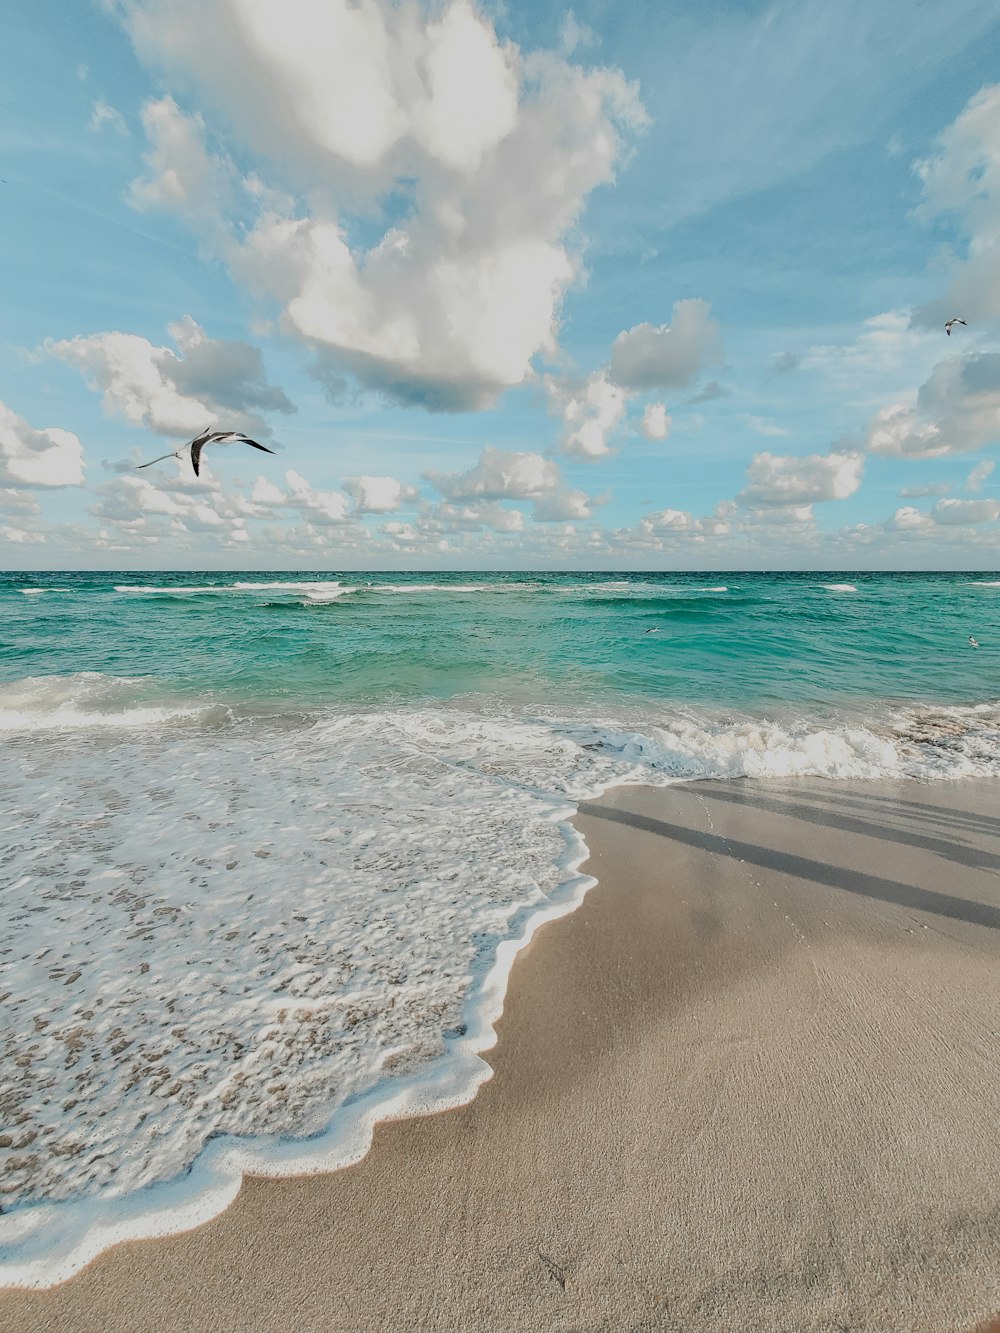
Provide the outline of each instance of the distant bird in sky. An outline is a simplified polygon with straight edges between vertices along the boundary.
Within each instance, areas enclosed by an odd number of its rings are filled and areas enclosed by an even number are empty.
[[[957,324],[960,324],[967,327],[966,321],[959,318],[952,318],[945,323],[945,329],[946,333],[950,338],[952,327]]]
[[[975,637],[970,635],[968,641],[971,646],[975,648],[979,648],[979,641]]]
[[[243,433],[230,431],[212,431],[206,428],[202,433],[176,451],[137,466],[136,471],[171,457],[181,457],[185,450],[190,449],[190,457],[195,476],[200,475],[200,460],[203,449],[209,444],[238,442],[246,444],[258,450],[272,454],[276,451],[253,440]]]

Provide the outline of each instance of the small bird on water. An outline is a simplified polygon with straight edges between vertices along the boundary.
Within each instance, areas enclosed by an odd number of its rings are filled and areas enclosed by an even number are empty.
[[[659,628],[657,625],[646,630],[645,633],[648,634],[659,632]]]
[[[979,648],[979,641],[975,637],[970,635],[968,641],[971,646],[975,648]]]
[[[952,328],[955,324],[960,324],[967,327],[966,321],[959,318],[952,318],[945,323],[945,329],[946,333],[950,338],[951,334]]]
[[[181,457],[185,450],[190,449],[190,457],[195,476],[200,475],[200,462],[202,451],[208,444],[241,442],[261,451],[273,454],[275,451],[255,441],[242,432],[226,431],[213,431],[207,429],[176,451],[137,466],[136,471],[171,457]]]

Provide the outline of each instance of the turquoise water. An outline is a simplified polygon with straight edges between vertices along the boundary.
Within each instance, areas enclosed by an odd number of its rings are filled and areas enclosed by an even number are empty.
[[[1000,585],[995,574],[634,574],[615,577],[587,574],[298,575],[234,574],[22,574],[0,578],[2,680],[90,672],[140,679],[154,692],[208,695],[231,702],[311,706],[345,702],[370,706],[389,700],[438,700],[485,692],[522,700],[597,703],[624,698],[755,709],[777,704],[838,705],[884,698],[974,703],[1000,694]],[[980,650],[970,650],[969,634],[980,640]]]
[[[220,1212],[248,1170],[274,1174],[330,1168],[361,1156],[379,1117],[460,1103],[479,1085],[512,958],[539,923],[574,907],[591,882],[579,870],[587,850],[569,822],[579,802],[616,783],[787,776],[947,779],[1000,774],[1000,579],[994,574],[357,575],[331,574],[24,574],[0,576],[0,785],[3,791],[0,913],[0,1281],[42,1286],[66,1277],[116,1239],[181,1229]]]

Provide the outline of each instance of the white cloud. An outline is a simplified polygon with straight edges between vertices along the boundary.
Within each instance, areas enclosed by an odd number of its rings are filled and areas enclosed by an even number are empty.
[[[743,420],[747,427],[756,434],[769,437],[786,437],[792,434],[790,430],[779,425],[769,418],[751,414],[743,415]]]
[[[864,461],[862,455],[854,453],[831,453],[826,455],[788,456],[761,453],[754,456],[747,470],[747,485],[737,499],[744,506],[807,506],[817,502],[845,499],[854,493],[860,485]]]
[[[524,516],[520,510],[494,500],[465,504],[453,504],[446,501],[429,508],[417,528],[431,537],[442,532],[476,532],[487,529],[500,533],[522,532],[524,528]]]
[[[570,236],[589,192],[613,178],[624,130],[637,130],[646,120],[635,90],[618,70],[580,68],[551,53],[528,54],[498,38],[490,22],[466,0],[446,0],[429,11],[384,0],[291,0],[277,8],[268,0],[237,0],[207,7],[199,0],[118,0],[116,6],[140,54],[215,106],[249,151],[261,154],[286,184],[309,192],[309,209],[299,213],[269,197],[249,234],[231,230],[219,249],[240,281],[281,308],[281,327],[316,350],[319,377],[335,385],[344,369],[395,398],[443,410],[484,408],[532,373],[532,358],[555,348],[559,305],[581,266]],[[229,159],[206,153],[204,126],[167,98],[147,108],[151,173],[136,188],[136,202],[172,208],[203,225],[214,200],[226,198]],[[373,206],[395,190],[384,233],[371,247],[355,243],[343,211],[365,209],[370,234]]]
[[[597,46],[601,42],[596,33],[588,26],[577,19],[572,9],[568,9],[565,13],[560,24],[560,48],[566,56],[571,55],[580,48]]]
[[[899,492],[900,498],[917,498],[947,495],[951,488],[950,483],[940,483],[914,484],[900,488]]]
[[[135,334],[110,332],[45,343],[45,351],[80,370],[102,394],[103,407],[110,414],[163,435],[185,437],[196,433],[210,423],[266,436],[272,433],[260,412],[291,412],[295,410],[281,389],[267,383],[259,350],[244,342],[209,339],[197,323],[188,316],[169,328],[178,350],[157,346]]]
[[[671,424],[671,420],[663,403],[651,403],[645,408],[640,427],[641,432],[648,440],[663,440],[668,437]]]
[[[931,510],[931,516],[937,524],[973,524],[995,521],[1000,515],[1000,501],[995,499],[965,500],[946,498],[938,501]]]
[[[568,454],[591,460],[604,457],[614,452],[609,440],[625,414],[626,396],[622,389],[609,378],[607,371],[601,370],[591,374],[583,383],[547,377],[546,387],[551,407],[561,415],[563,421],[562,450]]]
[[[559,470],[555,463],[535,453],[506,452],[488,446],[483,451],[477,464],[464,473],[424,473],[425,477],[447,499],[453,501],[503,499],[537,499],[551,493],[559,485]]]
[[[89,127],[92,132],[99,133],[106,127],[110,129],[120,137],[126,137],[130,134],[125,120],[119,111],[99,99],[93,106]]]
[[[643,323],[619,334],[612,347],[610,373],[612,380],[626,388],[636,390],[685,387],[693,382],[702,371],[719,360],[721,347],[718,325],[712,317],[710,303],[700,299],[688,299],[674,303],[671,324],[658,326]]]
[[[415,500],[418,495],[417,487],[407,486],[389,476],[372,476],[362,475],[344,479],[344,490],[355,500],[355,512],[379,514],[393,512],[399,509],[403,503]]]
[[[541,500],[536,502],[533,509],[532,517],[537,522],[585,521],[593,517],[593,507],[600,501],[580,490],[560,489]]]
[[[994,470],[995,464],[993,460],[984,460],[971,470],[965,482],[965,489],[970,492],[979,492]]]
[[[241,497],[225,495],[215,487],[201,494],[191,492],[182,483],[163,477],[153,480],[132,475],[120,477],[97,490],[97,502],[89,511],[101,521],[112,525],[131,540],[154,541],[165,529],[173,535],[210,532],[216,540],[232,539],[234,532],[245,529],[245,504]]]
[[[340,524],[350,520],[350,502],[347,495],[337,491],[316,490],[307,479],[296,471],[290,470],[285,473],[285,481],[289,488],[289,503],[295,505],[309,522],[323,526]]]
[[[930,457],[979,449],[1000,439],[1000,353],[973,352],[939,361],[912,401],[893,404],[880,410],[869,425],[868,448],[873,452],[906,457]]]
[[[34,517],[40,514],[41,510],[37,499],[21,490],[10,488],[0,488],[0,514],[13,517]]]
[[[206,128],[202,116],[185,114],[170,95],[146,103],[140,113],[149,146],[144,158],[148,174],[132,182],[126,198],[139,211],[158,209],[174,212],[215,238],[222,235],[220,214],[233,199],[235,172],[228,160],[209,152],[205,142]]]
[[[957,216],[970,238],[966,255],[953,268],[949,297],[925,308],[919,315],[920,321],[938,326],[954,314],[973,322],[1000,317],[1000,84],[983,88],[969,102],[954,122],[939,136],[937,153],[916,165],[924,187],[924,203],[918,212],[927,219],[943,215]]]
[[[256,504],[268,506],[280,505],[285,503],[286,495],[273,481],[261,475],[256,480],[251,491],[251,501]]]
[[[35,429],[0,400],[0,482],[13,487],[22,486],[47,488],[83,485],[84,479],[83,448],[77,436],[71,432],[55,427]]]
[[[912,506],[898,508],[886,523],[886,527],[892,531],[925,532],[933,528],[933,521],[928,515]]]

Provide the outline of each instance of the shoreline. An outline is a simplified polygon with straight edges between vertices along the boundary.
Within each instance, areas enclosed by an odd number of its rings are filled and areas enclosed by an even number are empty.
[[[862,783],[802,779],[614,788],[576,816],[599,884],[556,930],[540,930],[514,962],[490,1063],[496,1074],[469,1104],[420,1119],[383,1121],[364,1160],[331,1175],[247,1180],[236,1202],[210,1224],[167,1240],[126,1244],[104,1254],[66,1285],[44,1292],[0,1291],[0,1316],[27,1333],[35,1329],[681,1328],[835,1329],[964,1330],[1000,1310],[1000,1214],[1000,1172],[992,1146],[1000,1105],[991,1036],[1000,1021],[995,969],[1000,946],[998,783]]]

